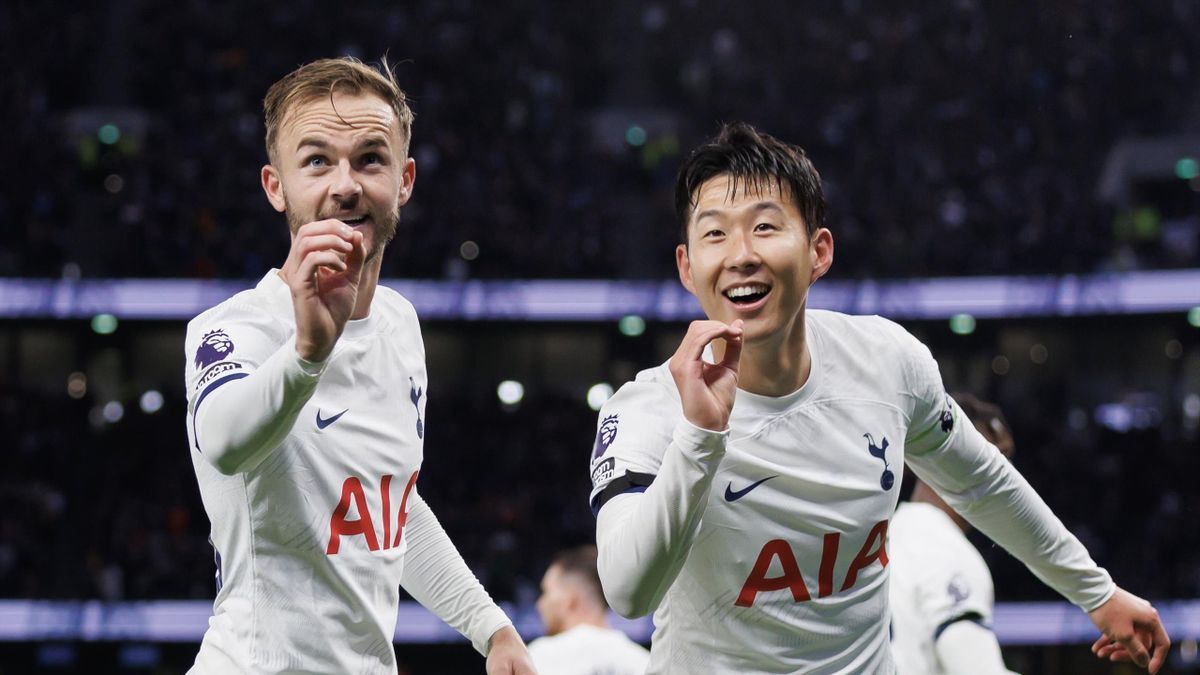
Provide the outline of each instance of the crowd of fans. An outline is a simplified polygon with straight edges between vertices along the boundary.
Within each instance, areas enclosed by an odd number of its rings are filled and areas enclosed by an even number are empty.
[[[998,3],[844,0],[804,8],[789,2],[702,2],[698,0],[592,3],[442,1],[414,3],[369,2],[337,7],[309,0],[287,3],[119,2],[96,4],[17,3],[0,9],[0,34],[22,53],[5,75],[10,154],[0,215],[12,235],[0,241],[0,276],[256,278],[286,255],[286,228],[259,192],[259,169],[265,160],[260,102],[269,84],[301,62],[344,53],[372,61],[387,53],[417,113],[412,152],[418,163],[417,191],[385,263],[384,276],[510,278],[553,277],[650,278],[671,276],[675,228],[669,195],[680,154],[715,132],[719,121],[743,119],[807,148],[825,178],[838,252],[835,276],[860,277],[1079,272],[1196,265],[1200,260],[1200,223],[1195,216],[1166,222],[1150,213],[1139,228],[1122,227],[1135,204],[1097,204],[1096,187],[1106,155],[1119,139],[1185,132],[1196,124],[1200,8],[1183,0],[1144,3],[1055,1],[1019,10]],[[461,256],[466,241],[476,242],[478,255]]]
[[[967,342],[926,325],[915,327],[930,343],[951,389],[968,390],[1000,403],[1011,422],[1017,446],[1016,465],[1101,564],[1140,595],[1158,598],[1200,597],[1200,532],[1189,524],[1200,505],[1193,481],[1200,472],[1200,397],[1193,386],[1200,358],[1200,341],[1187,337],[1165,357],[1161,343],[1137,337],[1144,329],[1094,331],[1086,320],[1056,329],[1045,364],[1014,362],[1004,376],[996,375],[990,339]],[[83,397],[0,381],[0,425],[7,441],[0,455],[0,598],[213,599],[215,567],[205,517],[188,451],[182,383],[163,382],[163,407],[150,415],[139,410],[136,396],[129,395],[122,418],[105,420],[101,412],[107,398],[96,381]],[[531,603],[545,567],[557,549],[594,540],[594,521],[588,503],[588,469],[597,419],[577,392],[568,393],[554,381],[531,381],[520,405],[501,405],[493,382],[436,373],[426,413],[425,459],[418,487],[479,577],[498,599]],[[994,571],[999,600],[1057,599],[1008,554],[981,538],[980,544]],[[1046,331],[1028,326],[1003,342]],[[1101,414],[1103,403],[1119,403],[1112,415]],[[1113,341],[1125,346],[1119,353],[1110,353]],[[505,358],[501,339],[494,358]]]

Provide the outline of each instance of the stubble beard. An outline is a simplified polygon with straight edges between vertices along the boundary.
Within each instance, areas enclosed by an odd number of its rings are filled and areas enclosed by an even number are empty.
[[[397,232],[400,219],[400,210],[398,205],[381,218],[376,210],[368,210],[368,215],[374,227],[372,233],[370,248],[366,253],[364,263],[369,263],[382,254]],[[300,227],[308,223],[333,218],[331,215],[320,215],[313,217],[298,213],[289,202],[285,206],[285,213],[291,234],[294,236]]]

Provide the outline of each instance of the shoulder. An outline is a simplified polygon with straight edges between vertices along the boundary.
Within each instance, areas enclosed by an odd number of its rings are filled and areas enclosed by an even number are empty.
[[[374,300],[384,311],[390,314],[400,315],[413,320],[417,320],[417,314],[414,305],[405,297],[391,287],[380,284],[376,286],[376,292]]]
[[[264,290],[261,286],[240,292],[217,305],[203,312],[188,322],[185,341],[185,352],[190,356],[195,353],[198,359],[203,360],[200,352],[211,346],[219,351],[241,342],[276,342],[285,340],[292,329],[291,306],[281,307],[271,293]]]
[[[681,409],[680,396],[665,363],[657,367],[639,372],[634,380],[622,385],[602,407],[600,415],[601,424],[607,419],[621,420],[621,425],[636,425],[644,430],[665,426],[669,430],[673,429]]]
[[[825,310],[808,310],[807,320],[811,321],[813,330],[822,342],[838,345],[846,349],[874,354],[887,354],[919,352],[925,346],[900,324],[878,315],[851,315]]]

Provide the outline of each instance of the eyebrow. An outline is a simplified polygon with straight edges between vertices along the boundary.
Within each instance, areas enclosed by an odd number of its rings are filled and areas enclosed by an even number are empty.
[[[776,203],[767,201],[762,201],[755,204],[748,209],[752,213],[757,213],[769,210],[775,211],[784,216],[784,210]],[[720,218],[724,217],[727,211],[723,209],[707,209],[696,215],[695,220],[697,222],[708,217],[715,217]]]
[[[322,150],[326,149],[330,147],[330,143],[320,138],[314,137],[305,137],[298,143],[297,152],[306,147],[311,147]],[[376,135],[367,138],[356,146],[356,150],[384,147],[388,145],[387,139],[381,136]]]

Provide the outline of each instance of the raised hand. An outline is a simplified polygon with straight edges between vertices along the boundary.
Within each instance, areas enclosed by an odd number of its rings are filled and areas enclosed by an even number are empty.
[[[326,219],[301,226],[294,235],[288,257],[283,267],[283,277],[291,290],[297,330],[296,343],[297,352],[304,359],[316,362],[323,361],[329,356],[355,306],[365,257],[363,235],[339,220]]]
[[[1151,673],[1157,673],[1166,660],[1170,645],[1170,641],[1157,612],[1149,602],[1118,587],[1115,594],[1100,607],[1090,612],[1089,616],[1103,634],[1092,646],[1093,653],[1099,658],[1117,662],[1131,662],[1146,669]]]
[[[744,323],[740,319],[728,324],[711,320],[693,321],[678,349],[669,362],[669,369],[680,393],[685,418],[696,427],[720,432],[727,428],[736,393]],[[723,338],[725,346],[723,357],[718,364],[705,363],[702,358],[705,347],[718,338]]]

